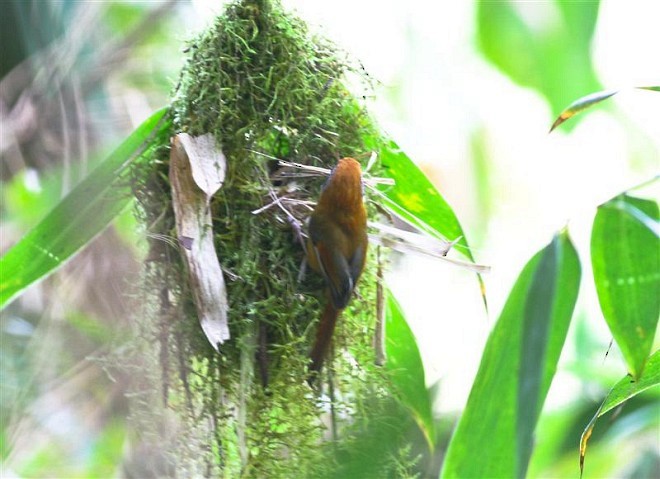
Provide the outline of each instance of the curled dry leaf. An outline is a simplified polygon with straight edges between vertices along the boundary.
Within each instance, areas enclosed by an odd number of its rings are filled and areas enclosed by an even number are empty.
[[[172,189],[172,197],[180,248],[188,272],[191,291],[201,325],[206,337],[215,349],[230,337],[227,319],[227,297],[223,275],[214,246],[211,214],[209,205],[211,197],[221,186],[225,178],[226,160],[222,152],[217,149],[214,137],[209,134],[199,137],[193,137],[182,132],[172,139],[169,176]]]

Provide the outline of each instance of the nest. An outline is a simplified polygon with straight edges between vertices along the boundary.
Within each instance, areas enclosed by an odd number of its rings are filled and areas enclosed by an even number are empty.
[[[231,338],[215,352],[199,326],[178,247],[168,174],[169,145],[163,145],[151,163],[140,166],[134,191],[151,241],[145,276],[151,312],[145,334],[152,348],[158,348],[162,402],[176,412],[182,424],[172,447],[176,452],[178,468],[211,476],[238,477],[313,477],[333,469],[334,449],[318,445],[332,435],[350,443],[351,432],[365,415],[365,407],[378,408],[373,399],[387,395],[387,377],[374,363],[373,337],[376,314],[376,267],[372,251],[355,296],[339,321],[324,378],[328,395],[320,396],[306,384],[309,351],[325,298],[321,279],[312,273],[299,280],[304,251],[288,218],[279,208],[269,208],[256,215],[252,213],[270,201],[273,193],[301,200],[316,200],[323,178],[283,177],[277,159],[331,168],[340,157],[367,154],[364,138],[380,138],[361,100],[350,94],[343,83],[347,75],[362,77],[366,89],[370,87],[365,72],[324,39],[312,36],[303,21],[283,11],[278,1],[247,0],[231,4],[212,26],[187,46],[188,59],[176,88],[171,108],[174,135],[183,131],[194,136],[212,133],[227,160],[226,181],[211,203],[215,247],[226,278]],[[292,206],[292,215],[303,222],[310,209]],[[329,419],[325,424],[320,418],[329,411]]]

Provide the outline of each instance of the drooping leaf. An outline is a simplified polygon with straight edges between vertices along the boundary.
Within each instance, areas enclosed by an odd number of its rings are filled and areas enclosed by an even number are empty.
[[[563,346],[577,296],[580,277],[580,266],[577,254],[566,232],[563,232],[529,261],[521,273],[489,338],[465,409],[450,443],[440,477],[524,477],[532,449],[533,433],[555,371],[558,359]]]
[[[172,188],[172,200],[180,249],[188,274],[190,286],[200,323],[205,334],[214,349],[218,350],[219,344],[230,338],[227,316],[228,306],[226,289],[223,274],[214,245],[211,211],[209,205],[211,197],[221,186],[225,179],[226,163],[224,155],[217,149],[213,135],[207,134],[196,138],[182,132],[174,137],[170,157],[170,170],[169,175]]]
[[[475,263],[465,235],[456,215],[451,207],[419,168],[398,146],[394,141],[389,140],[379,149],[381,162],[385,169],[385,174],[396,182],[394,186],[380,185],[382,205],[420,231],[445,241],[453,242],[452,248],[461,254],[471,262]],[[477,274],[485,306],[486,305],[485,286],[481,275]],[[372,146],[373,141],[366,139],[367,146]]]
[[[561,112],[550,128],[550,132],[567,120],[581,112],[606,99],[609,98],[618,92],[617,90],[607,90],[590,94],[578,99],[572,103],[565,109]]]
[[[458,240],[454,248],[470,261],[474,261],[464,233],[456,215],[451,207],[414,162],[392,141],[388,141],[380,151],[380,158],[385,170],[385,174],[396,182],[394,186],[381,186],[380,189],[388,201],[385,206],[391,208],[398,215],[415,227],[428,234],[451,241]]]
[[[435,440],[434,425],[430,395],[426,387],[424,369],[420,353],[413,333],[406,321],[401,308],[389,290],[387,294],[386,317],[386,367],[390,372],[395,388],[400,400],[412,413],[415,420],[424,434],[431,449]]]
[[[582,97],[572,103],[559,114],[550,129],[550,132],[569,119],[580,113],[618,93],[618,90],[606,90],[590,94]],[[653,91],[660,91],[660,86],[640,86],[635,88],[637,89]]]
[[[580,471],[582,476],[584,469],[584,463],[588,442],[596,425],[597,419],[624,402],[640,393],[649,389],[660,385],[660,349],[651,355],[643,372],[639,378],[635,380],[629,375],[627,375],[617,382],[608,394],[592,419],[587,425],[580,439],[579,456]]]
[[[628,376],[623,377],[612,389],[603,403],[599,416],[603,415],[625,401],[646,390],[652,387],[660,385],[660,350],[653,353],[649,358],[647,365],[639,379],[635,380]]]
[[[594,279],[602,312],[613,336],[619,346],[631,372],[635,378],[639,377],[650,353],[660,314],[660,215],[658,204],[654,201],[632,197],[624,194],[617,197],[600,206],[595,217],[591,240],[591,251]]]
[[[5,306],[22,291],[30,285],[44,278],[61,266],[77,252],[106,228],[115,216],[127,206],[130,200],[130,186],[125,174],[130,163],[146,155],[151,145],[150,138],[155,138],[169,129],[169,122],[162,121],[168,110],[164,107],[147,119],[84,180],[73,189],[44,219],[8,250],[0,260],[0,270],[2,274],[0,281],[0,308]]]

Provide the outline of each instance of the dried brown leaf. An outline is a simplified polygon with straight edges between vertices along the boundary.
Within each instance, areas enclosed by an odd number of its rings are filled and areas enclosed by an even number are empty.
[[[202,328],[211,345],[217,350],[219,344],[230,338],[227,317],[228,308],[225,285],[222,270],[214,247],[212,221],[209,203],[211,197],[221,186],[225,176],[226,164],[224,155],[216,148],[213,136],[208,134],[201,137],[194,137],[183,133],[173,137],[170,158],[170,179],[172,190],[172,199],[181,254],[187,267],[191,291]]]

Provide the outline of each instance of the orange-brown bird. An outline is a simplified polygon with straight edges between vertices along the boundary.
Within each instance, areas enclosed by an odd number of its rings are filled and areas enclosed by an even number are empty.
[[[347,305],[364,267],[368,242],[366,226],[366,210],[363,203],[361,171],[360,164],[354,158],[342,158],[333,170],[322,191],[317,205],[310,218],[308,229],[307,258],[311,267],[322,275],[328,287],[329,300],[324,309],[318,327],[315,343],[310,353],[312,378],[320,372],[331,341],[336,322],[340,313]]]

